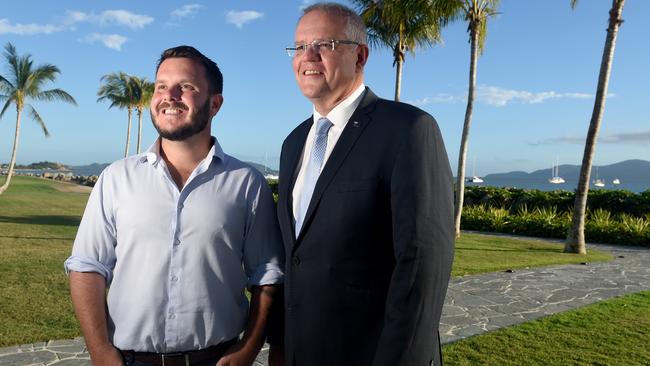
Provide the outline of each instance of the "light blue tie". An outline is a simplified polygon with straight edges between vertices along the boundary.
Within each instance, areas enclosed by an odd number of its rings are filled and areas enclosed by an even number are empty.
[[[327,146],[327,142],[328,132],[333,123],[324,117],[317,120],[315,139],[310,156],[309,160],[306,166],[303,184],[303,188],[298,207],[298,212],[295,213],[295,235],[298,236],[301,228],[317,181],[321,171]]]

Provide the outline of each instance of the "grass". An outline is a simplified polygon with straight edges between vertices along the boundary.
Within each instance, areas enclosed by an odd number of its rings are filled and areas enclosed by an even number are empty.
[[[18,176],[13,179],[10,187],[0,198],[0,291],[0,347],[33,342],[74,337],[81,334],[72,310],[66,278],[63,269],[63,262],[69,256],[78,225],[87,199],[88,193],[71,193],[63,183]],[[456,244],[456,256],[452,274],[456,276],[509,269],[609,259],[607,254],[591,250],[587,257],[561,253],[561,246],[538,241],[473,234],[465,234]]]
[[[58,191],[55,187],[61,187],[62,183],[18,176],[13,178],[11,187],[0,197],[0,280],[0,346],[5,346],[22,343],[74,337],[80,333],[76,320],[73,315],[66,278],[63,268],[63,262],[70,254],[71,247],[88,195],[77,193],[66,193]]]
[[[462,233],[461,239],[456,242],[455,260],[452,270],[452,276],[460,276],[474,274],[532,267],[538,267],[561,264],[576,264],[584,262],[604,261],[611,260],[612,256],[604,252],[592,249],[585,255],[562,253],[563,245],[545,242],[533,239],[522,239],[503,236]]]
[[[578,309],[553,315],[545,318],[498,330],[454,343],[443,347],[443,357],[446,365],[612,365],[650,365],[650,348],[647,343],[650,332],[650,291],[647,291],[608,300]]]

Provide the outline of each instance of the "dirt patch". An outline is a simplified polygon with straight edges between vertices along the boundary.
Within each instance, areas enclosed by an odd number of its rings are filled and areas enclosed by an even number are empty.
[[[59,191],[69,193],[90,193],[92,189],[92,187],[66,182],[57,182],[60,184],[55,184],[53,187]]]

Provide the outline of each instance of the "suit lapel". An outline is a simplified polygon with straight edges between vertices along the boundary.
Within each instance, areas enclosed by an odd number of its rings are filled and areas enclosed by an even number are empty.
[[[300,242],[310,223],[310,220],[318,204],[323,193],[330,183],[359,137],[367,126],[371,121],[370,113],[374,108],[377,97],[369,88],[366,88],[365,94],[361,102],[349,120],[320,174],[315,186],[308,209],[305,215],[301,232],[296,241],[297,246]]]
[[[307,136],[313,122],[313,117],[310,117],[299,126],[296,131],[290,142],[286,144],[287,151],[283,152],[287,159],[280,172],[280,187],[279,196],[284,197],[285,209],[282,214],[285,215],[285,222],[288,222],[292,233],[291,237],[295,239],[295,221],[293,215],[292,193],[298,174],[299,165]]]

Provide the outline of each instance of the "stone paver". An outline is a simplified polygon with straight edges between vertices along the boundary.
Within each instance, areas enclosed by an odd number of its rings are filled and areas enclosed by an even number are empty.
[[[584,265],[564,265],[532,269],[516,270],[512,273],[500,272],[451,279],[441,319],[440,330],[442,343],[448,343],[496,329],[513,325],[563,311],[569,310],[613,297],[641,291],[650,290],[650,248],[603,245],[589,245],[589,248],[596,248],[610,252],[616,257],[613,261],[602,263],[588,263]],[[91,364],[82,337],[71,340],[57,340],[48,342],[0,348],[0,366],[52,365],[61,366],[86,366]],[[266,345],[256,360],[255,366],[265,366],[268,350]]]

